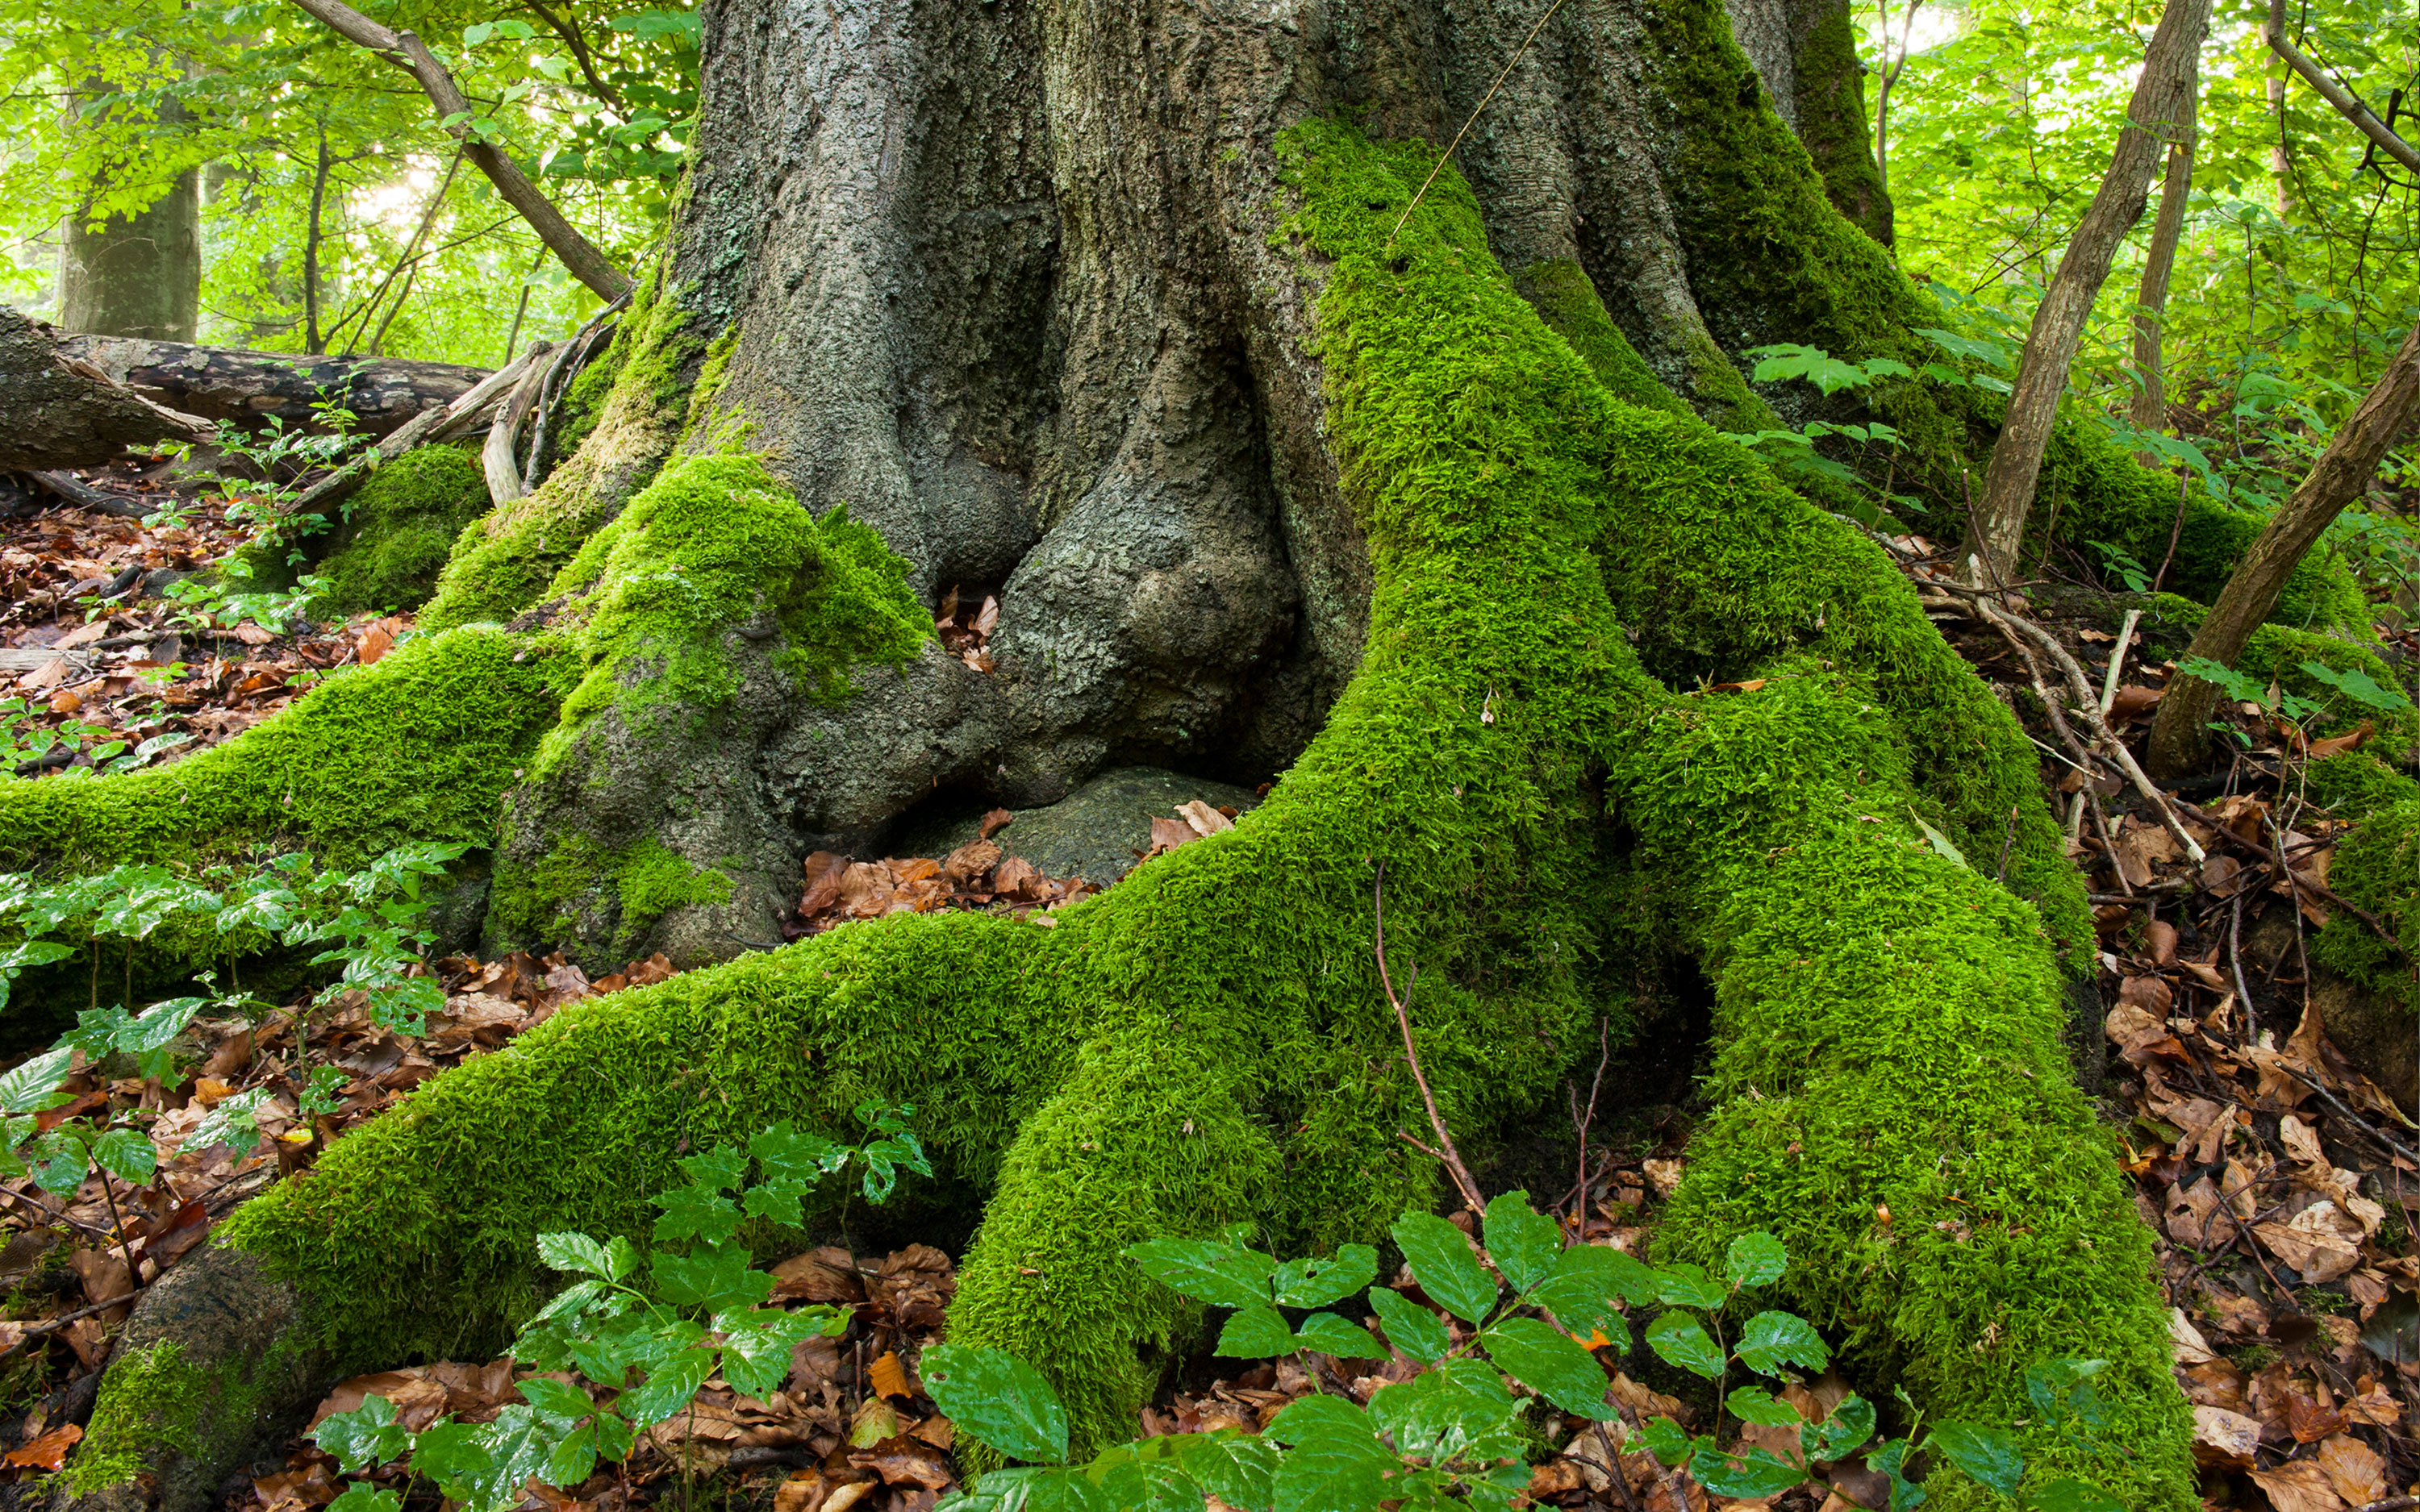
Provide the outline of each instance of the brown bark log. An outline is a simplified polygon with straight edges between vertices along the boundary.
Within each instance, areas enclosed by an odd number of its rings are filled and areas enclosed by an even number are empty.
[[[0,470],[52,470],[105,463],[127,449],[169,440],[206,440],[211,428],[199,419],[155,404],[96,367],[59,351],[55,330],[0,305],[0,412],[9,419],[5,434],[0,434]]]
[[[2174,135],[2197,75],[2196,61],[2211,10],[2210,0],[2169,0],[2146,57],[2108,172],[2079,224],[2033,319],[2001,430],[1969,528],[1962,559],[1978,559],[1985,581],[2010,581],[2043,456],[2086,317],[2111,268],[2118,247],[2142,213],[2164,143]]]
[[[291,426],[313,421],[315,401],[342,397],[361,433],[382,438],[425,410],[449,404],[487,376],[484,369],[449,363],[296,355],[100,336],[70,336],[59,347],[157,402],[208,420],[260,421],[273,415]]]
[[[2335,517],[2366,488],[2393,440],[2420,414],[2420,327],[2414,327],[2380,378],[2284,506],[2269,522],[2227,581],[2187,653],[2231,667],[2257,627],[2268,619],[2288,579]],[[2148,753],[2151,773],[2169,780],[2187,774],[2199,764],[2206,744],[2206,727],[2221,692],[2214,683],[2180,675],[2171,683],[2155,717]]]

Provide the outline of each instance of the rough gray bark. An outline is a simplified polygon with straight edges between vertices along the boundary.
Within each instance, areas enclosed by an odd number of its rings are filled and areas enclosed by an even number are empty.
[[[156,401],[204,419],[260,423],[272,415],[288,425],[307,425],[316,420],[315,403],[337,398],[353,413],[356,431],[381,438],[426,409],[448,404],[487,376],[486,370],[456,364],[392,359],[311,357],[129,338],[80,335],[62,340],[59,348]]]
[[[163,194],[146,209],[93,226],[82,216],[70,217],[61,256],[60,321],[69,331],[170,341],[192,341],[196,332],[201,269],[196,175],[190,171],[175,178]]]
[[[127,449],[169,440],[207,440],[211,427],[196,418],[167,409],[112,379],[104,371],[60,352],[57,331],[0,305],[0,413],[9,418],[6,433],[0,436],[0,470],[51,470],[101,464]]]
[[[701,869],[750,857],[730,903],[675,909],[646,943],[695,960],[777,936],[802,855],[816,848],[869,854],[901,815],[938,792],[1023,808],[1054,800],[1109,764],[1143,761],[1251,782],[1281,770],[1316,730],[1360,654],[1370,572],[1318,427],[1320,372],[1290,266],[1268,244],[1280,191],[1267,145],[1307,116],[1360,110],[1372,133],[1449,139],[1505,73],[1457,154],[1506,268],[1580,267],[1652,369],[1689,400],[1733,349],[1776,338],[1790,318],[1729,287],[1730,252],[1683,234],[1683,220],[1714,216],[1682,162],[1690,108],[1659,75],[1668,54],[1703,46],[1653,4],[1563,6],[1527,52],[1513,54],[1552,0],[1424,0],[1379,13],[1311,0],[1188,8],[1131,0],[959,7],[892,0],[721,0],[708,9],[698,157],[662,283],[694,332],[730,336],[729,367],[714,398],[818,517],[843,502],[912,564],[918,594],[999,593],[988,674],[934,649],[835,710],[786,694],[757,643],[735,639],[744,692],[712,741],[683,745],[600,717],[573,773],[516,796],[500,874],[533,872],[574,835],[613,854],[653,839]],[[588,916],[600,955],[614,916],[605,898]],[[1719,342],[1699,301],[1701,285],[1719,299]],[[1736,63],[1723,88],[1756,90],[1756,75]],[[546,535],[551,558],[577,547],[570,530]],[[709,415],[688,444],[712,445]]]

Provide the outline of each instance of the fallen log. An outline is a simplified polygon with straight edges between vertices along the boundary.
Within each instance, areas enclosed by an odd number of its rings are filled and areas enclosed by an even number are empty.
[[[258,423],[272,415],[291,426],[314,422],[316,404],[337,397],[353,415],[355,432],[383,438],[426,410],[449,404],[487,377],[487,370],[459,364],[392,359],[287,354],[120,337],[72,335],[60,340],[61,351],[85,362],[148,398],[204,419]]]
[[[0,437],[0,470],[56,470],[106,463],[129,447],[149,446],[163,441],[208,440],[212,428],[203,420],[154,403],[90,363],[59,350],[55,330],[13,309],[0,305],[0,412],[8,422]]]

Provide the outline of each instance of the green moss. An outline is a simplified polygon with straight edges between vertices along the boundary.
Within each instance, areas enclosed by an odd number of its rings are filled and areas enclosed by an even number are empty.
[[[164,767],[106,778],[77,771],[37,781],[0,782],[0,870],[94,869],[124,861],[177,861],[266,841],[308,849],[333,864],[356,863],[408,841],[454,840],[487,845],[494,837],[499,799],[554,717],[555,700],[546,676],[556,651],[551,644],[485,627],[411,640],[375,666],[340,671],[287,710],[217,747]]]
[[[1828,8],[1797,50],[1794,61],[1797,136],[1820,172],[1827,197],[1843,217],[1878,243],[1888,247],[1893,241],[1893,208],[1875,160],[1863,87],[1866,69],[1859,57],[1858,38],[1847,8]]]
[[[692,722],[733,701],[740,677],[727,640],[750,631],[784,638],[773,660],[812,698],[834,702],[852,692],[851,667],[906,662],[932,637],[930,619],[907,588],[907,563],[887,549],[878,533],[834,510],[819,522],[752,456],[719,455],[681,458],[590,540],[547,590],[551,597],[576,602],[569,637],[584,673],[539,756],[542,774],[566,761],[582,726],[609,707],[632,717],[656,709]]]
[[[492,511],[463,530],[420,624],[436,629],[480,622],[505,622],[540,602],[548,583],[663,465],[680,439],[690,393],[707,345],[689,332],[690,312],[661,288],[665,263],[661,259],[642,282],[617,334],[609,389],[594,426],[574,454],[535,493]]]
[[[733,886],[729,875],[718,870],[694,868],[652,839],[620,853],[608,852],[589,836],[571,833],[562,838],[542,862],[523,872],[502,863],[493,883],[490,920],[499,938],[556,945],[583,935],[581,909],[607,901],[614,907],[612,951],[626,956],[655,921],[675,907],[729,902]]]
[[[556,427],[549,444],[557,464],[573,455],[596,429],[602,417],[605,403],[619,374],[628,345],[620,338],[618,328],[615,337],[603,352],[591,360],[565,389],[559,403]]]
[[[348,522],[334,535],[333,548],[318,569],[329,587],[316,603],[338,613],[419,608],[434,590],[457,537],[489,508],[489,501],[480,465],[470,454],[449,445],[416,448],[380,468],[350,501]]]
[[[2306,793],[2311,802],[2341,820],[2362,821],[2379,810],[2402,803],[2420,801],[2420,782],[2386,764],[2366,748],[2311,762],[2305,769]],[[2420,884],[2420,873],[2412,879]]]
[[[1554,261],[1535,264],[1521,273],[1516,285],[1548,328],[1563,339],[1613,397],[1634,406],[1684,416],[1693,412],[1653,373],[1609,316],[1584,270],[1576,262]]]
[[[2400,950],[2383,941],[2358,918],[2337,909],[2314,942],[2313,953],[2324,964],[2368,990],[2420,1015],[2420,799],[2408,798],[2378,811],[2339,846],[2329,872],[2330,887],[2351,904],[2378,918],[2395,935]]]
[[[1387,234],[1432,161],[1422,147],[1373,147],[1346,128],[1313,121],[1282,139],[1283,167],[1302,204],[1290,233],[1329,260],[1319,310],[1332,426],[1375,570],[1365,657],[1319,737],[1262,806],[1231,831],[1160,857],[1047,928],[994,917],[907,917],[859,926],[565,1011],[512,1045],[438,1078],[229,1221],[230,1236],[328,1299],[356,1364],[493,1342],[539,1299],[531,1236],[544,1227],[638,1232],[679,1148],[738,1138],[782,1117],[834,1125],[867,1094],[915,1102],[941,1174],[908,1201],[988,1196],[950,1322],[954,1339],[1004,1347],[1040,1365],[1069,1402],[1078,1453],[1131,1433],[1134,1411],[1197,1322],[1188,1304],[1139,1281],[1120,1252],[1137,1239],[1247,1221],[1291,1252],[1368,1238],[1435,1194],[1435,1170],[1394,1137],[1421,1118],[1372,958],[1373,896],[1382,860],[1390,958],[1421,966],[1414,1032],[1445,1116],[1466,1132],[1531,1115],[1605,1018],[1627,1033],[1629,1006],[1606,992],[1606,958],[1632,927],[1607,906],[1640,889],[1604,815],[1601,761],[1646,745],[1697,748],[1653,713],[1683,708],[1641,670],[1607,588],[1663,568],[1648,549],[1709,550],[1745,517],[1770,549],[1711,573],[1789,579],[1826,534],[1854,539],[1696,423],[1620,406],[1495,268],[1469,193],[1449,171],[1391,246]],[[1948,741],[1899,714],[1936,666],[1897,633],[1901,604],[1874,594],[1842,546],[1830,590],[1704,654],[1709,661],[1770,643],[1873,658],[1871,691],[1825,705],[1830,727],[1890,734],[1891,795],[1966,834],[1966,798],[1930,764]],[[1931,862],[1916,901],[1948,959],[2007,956],[2017,1001],[1962,1009],[2027,1072],[2052,1116],[2072,1111],[2040,1002],[2056,992],[2055,962],[2031,906]],[[1895,955],[1902,915],[1840,898],[1801,921],[1852,985]],[[2062,1165],[1998,1176],[2087,1208],[2115,1171],[2061,1145]],[[1751,939],[1699,924],[1735,1005],[1754,997]],[[2141,1273],[2111,1293],[2109,1354],[2133,1358]],[[1929,1289],[1962,1274],[1913,1269],[1897,1304],[1912,1317],[1958,1305]],[[1910,1374],[1954,1402],[1972,1378],[1919,1353]],[[1866,1103],[1889,1149],[1937,1125]],[[1750,863],[1745,837],[1711,861],[1706,905]],[[1812,1251],[1825,1285],[1886,1288]],[[1894,810],[1887,861],[1920,863]],[[1825,622],[1825,613],[1883,615],[1873,635]],[[1807,1006],[1839,1025],[1866,997]],[[1822,1211],[1836,1218],[1857,1180],[1850,1169]],[[2121,1207],[2111,1252],[2142,1241]],[[1944,717],[2008,721],[1988,701]],[[609,586],[613,548],[589,563]],[[2030,1292],[2050,1312],[2085,1305]]]
[[[181,1346],[168,1339],[120,1356],[109,1365],[80,1447],[60,1479],[70,1495],[84,1497],[156,1471],[164,1456],[206,1462],[224,1458],[221,1446],[243,1444],[255,1429],[259,1405],[277,1377],[303,1346],[301,1337],[288,1335],[256,1362],[209,1369],[188,1363]]]
[[[1989,881],[1992,851],[1943,857],[1916,825],[1944,816],[1915,775],[1921,759],[1874,685],[1801,655],[1765,669],[1761,689],[1685,700],[1616,762],[1613,810],[1640,837],[1635,864],[1715,982],[1717,1055],[1708,1088],[1718,1110],[1693,1136],[1690,1166],[1658,1237],[1674,1257],[1714,1258],[1737,1232],[1764,1227],[1802,1257],[1784,1283],[1789,1304],[1838,1332],[1864,1381],[1901,1381],[1931,1412],[2005,1424],[2030,1418],[2022,1378],[2028,1363],[2064,1355],[2111,1361],[2099,1387],[2118,1419],[2105,1438],[2128,1452],[2092,1458],[2057,1434],[2027,1434],[2029,1462],[2092,1479],[2130,1508],[2194,1507],[2190,1416],[2170,1380],[2163,1302],[2152,1281],[2151,1242],[2059,1047],[2064,985],[2033,909]]]

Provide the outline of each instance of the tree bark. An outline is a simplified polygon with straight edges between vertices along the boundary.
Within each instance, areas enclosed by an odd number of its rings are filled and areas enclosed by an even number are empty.
[[[2164,143],[2176,137],[2195,89],[2198,55],[2210,14],[2210,0],[2168,0],[2149,49],[2106,175],[2070,241],[2031,323],[2017,378],[1961,553],[1980,582],[2011,582],[2040,467],[2086,319],[2122,239],[2141,215]]]
[[[170,440],[206,440],[212,430],[203,420],[156,405],[91,364],[62,353],[55,331],[0,305],[0,413],[9,417],[6,434],[0,436],[0,470],[44,471],[103,464],[127,449]]]
[[[463,151],[574,277],[608,301],[623,297],[630,290],[630,278],[573,226],[504,150],[479,138],[471,129],[471,109],[455,80],[413,32],[394,32],[336,0],[295,0],[300,7],[337,33],[411,73],[427,94],[448,132],[461,142]]]
[[[2420,174],[2420,150],[2378,118],[2356,96],[2336,82],[2288,40],[2285,34],[2283,0],[2273,0],[2263,26],[2263,38],[2270,48],[2381,150],[2415,174]],[[2276,81],[2278,88],[2273,98],[2278,106],[2282,132],[2283,81]],[[2282,148],[2279,164],[2281,208],[2284,201]]]
[[[2157,433],[2167,424],[2163,352],[2164,321],[2173,270],[2190,196],[2195,151],[2198,87],[2197,79],[2187,90],[2179,122],[2179,139],[2169,144],[2158,213],[2147,254],[2133,325],[2132,354],[2137,389],[2130,401],[2130,417],[2137,429]],[[2136,458],[2147,466],[2158,466],[2158,458],[2139,452]]]
[[[156,341],[73,335],[58,343],[61,353],[88,363],[157,402],[204,419],[259,424],[273,416],[289,426],[313,425],[318,417],[314,405],[337,400],[354,415],[353,430],[382,438],[426,409],[448,404],[487,376],[487,370],[457,364],[402,360],[302,356]]]
[[[2187,653],[2231,668],[2256,629],[2272,614],[2287,579],[2342,510],[2362,495],[2389,447],[2420,415],[2420,327],[2415,327],[2365,398],[2284,506],[2271,519],[2227,581]],[[2198,768],[2208,745],[2206,726],[2217,703],[2221,689],[2208,681],[2180,674],[2172,680],[2156,714],[2148,752],[2149,771],[2165,780],[2180,778]]]
[[[69,332],[190,343],[196,335],[202,263],[199,235],[199,175],[190,168],[170,177],[157,198],[141,209],[93,224],[82,210],[68,217],[60,256],[59,323]],[[163,125],[183,124],[187,118],[182,107],[171,103],[160,113]]]

